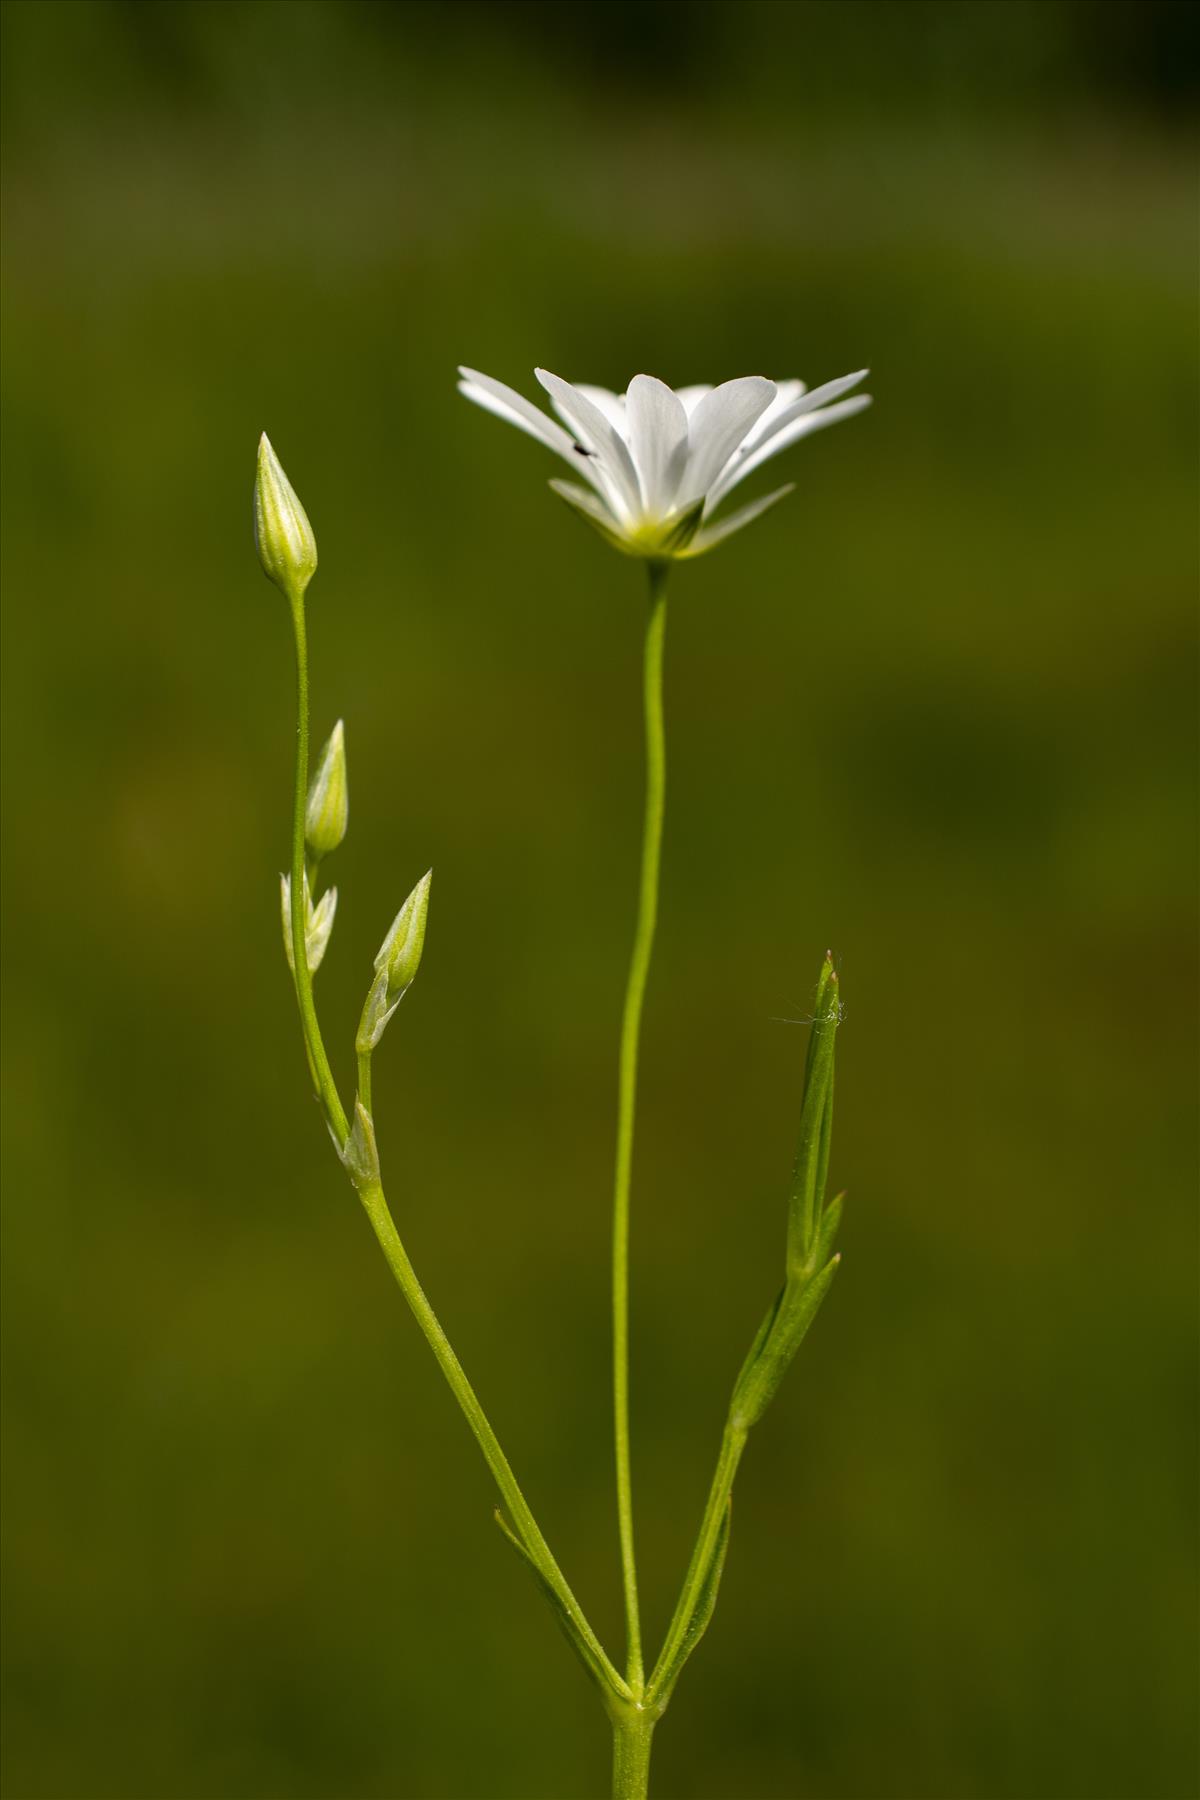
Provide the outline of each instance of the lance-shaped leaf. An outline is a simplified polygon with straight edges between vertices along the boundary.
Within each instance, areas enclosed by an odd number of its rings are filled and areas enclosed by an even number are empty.
[[[766,1314],[752,1342],[734,1386],[735,1399],[742,1388],[754,1366],[758,1361],[767,1342],[787,1292],[787,1283],[785,1282]]]
[[[786,1371],[813,1322],[836,1273],[841,1256],[834,1256],[814,1278],[794,1277],[785,1286],[773,1322],[753,1360],[748,1360],[736,1385],[730,1410],[730,1422],[736,1428],[748,1431],[762,1416],[777,1391]]]
[[[703,1635],[712,1617],[728,1548],[732,1503],[731,1498],[727,1503],[719,1532],[692,1610],[682,1634],[656,1669],[651,1684],[654,1706],[659,1713],[665,1710],[683,1667]]]
[[[627,1702],[630,1697],[628,1687],[617,1686],[612,1668],[582,1616],[573,1613],[527,1548],[501,1509],[497,1506],[493,1516],[502,1533],[529,1569],[552,1610],[562,1632],[575,1651],[588,1674],[602,1691],[621,1702]]]
[[[831,1133],[835,1034],[841,1015],[837,976],[828,953],[819,979],[807,1055],[799,1140],[790,1196],[787,1257],[789,1273],[811,1264],[826,1177]]]

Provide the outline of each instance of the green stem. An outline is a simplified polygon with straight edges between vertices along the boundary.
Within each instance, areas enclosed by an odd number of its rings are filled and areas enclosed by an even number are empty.
[[[638,916],[624,1004],[619,1060],[617,1145],[614,1190],[612,1265],[614,1427],[618,1518],[627,1631],[627,1677],[637,1692],[644,1678],[634,1542],[629,1417],[629,1291],[628,1276],[630,1193],[641,1015],[656,925],[665,779],[665,756],[662,693],[663,645],[666,615],[665,584],[666,564],[650,564],[650,610],[646,628],[643,687],[646,754],[646,787]]]
[[[359,1051],[357,1055],[358,1085],[358,1096],[369,1115],[372,1111],[372,1084],[371,1080],[372,1068],[371,1053]]]
[[[720,1539],[737,1470],[748,1436],[746,1429],[726,1421],[717,1464],[700,1528],[679,1599],[647,1690],[647,1701],[654,1699],[659,1678],[670,1672],[697,1610]]]
[[[480,1448],[507,1507],[514,1530],[618,1695],[630,1692],[592,1630],[538,1526],[483,1409],[420,1284],[400,1238],[379,1182],[364,1184],[359,1196],[390,1268]]]
[[[297,676],[297,749],[295,770],[290,899],[290,918],[296,991],[303,1032],[315,1084],[328,1121],[340,1145],[346,1141],[349,1128],[324,1047],[314,1003],[312,981],[305,948],[305,911],[304,907],[309,716],[306,623],[302,595],[292,595],[291,607],[295,639]]]
[[[653,1716],[631,1707],[613,1719],[613,1800],[647,1800],[651,1749],[655,1720]]]

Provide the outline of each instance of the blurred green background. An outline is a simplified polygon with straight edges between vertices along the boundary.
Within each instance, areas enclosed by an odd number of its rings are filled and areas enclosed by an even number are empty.
[[[316,524],[314,732],[347,719],[353,827],[335,863],[342,911],[318,988],[341,1076],[375,945],[418,874],[436,867],[426,964],[376,1063],[376,1099],[392,1201],[413,1256],[571,1578],[611,1647],[620,1641],[608,1417],[607,1237],[617,1022],[633,914],[641,783],[641,579],[547,493],[552,458],[454,395],[460,359],[534,394],[533,365],[620,388],[640,368],[679,384],[755,371],[820,381],[869,363],[876,407],[776,464],[797,495],[732,545],[677,575],[668,637],[669,797],[660,947],[649,993],[634,1213],[635,1488],[649,1635],[663,1630],[707,1484],[729,1383],[778,1275],[811,983],[830,943],[845,984],[833,1179],[849,1190],[842,1279],[744,1465],[720,1609],[657,1737],[660,1800],[1154,1800],[1195,1795],[1194,617],[1194,9],[1172,4],[144,4],[10,1],[4,10],[7,430],[5,448],[6,1792],[13,1800],[592,1797],[607,1785],[607,1727],[542,1603],[490,1524],[489,1479],[391,1282],[311,1105],[279,938],[277,871],[287,858],[293,686],[286,609],[258,572],[249,529],[255,438],[267,427]]]

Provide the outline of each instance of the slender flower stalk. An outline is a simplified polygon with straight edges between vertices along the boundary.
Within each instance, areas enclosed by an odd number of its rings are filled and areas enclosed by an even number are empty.
[[[867,407],[870,396],[850,395],[867,371],[837,379],[809,392],[802,382],[745,377],[713,387],[671,389],[650,375],[636,375],[623,396],[535,370],[558,418],[552,419],[515,390],[479,371],[462,367],[459,386],[465,397],[541,442],[583,475],[589,487],[553,479],[549,485],[616,549],[645,560],[651,577],[643,681],[646,780],[639,904],[621,1027],[612,1240],[614,1430],[618,1525],[627,1637],[626,1675],[635,1704],[614,1715],[614,1796],[638,1800],[647,1792],[651,1736],[684,1664],[706,1627],[715,1602],[728,1539],[731,1489],[752,1425],[758,1420],[828,1289],[838,1262],[828,1256],[840,1213],[840,1200],[823,1207],[832,1099],[832,1034],[830,1018],[818,1011],[811,1045],[822,1046],[815,1071],[810,1047],[789,1241],[787,1281],[749,1352],[731,1404],[701,1527],[665,1643],[647,1682],[643,1653],[634,1540],[630,1428],[629,1287],[630,1208],[640,1026],[656,926],[665,782],[662,678],[666,575],[672,563],[706,553],[793,490],[786,486],[723,517],[713,516],[741,481],[799,439]],[[836,1005],[837,980],[828,957],[819,985],[819,1004]]]
[[[615,1448],[619,1530],[627,1632],[627,1679],[636,1687],[644,1681],[644,1674],[634,1541],[629,1413],[629,1257],[630,1199],[641,1017],[656,928],[665,790],[665,741],[663,715],[663,648],[666,618],[666,563],[650,562],[649,567],[650,605],[646,628],[643,687],[646,770],[645,804],[637,921],[622,1018],[619,1059],[617,1140],[613,1214],[613,1371]]]

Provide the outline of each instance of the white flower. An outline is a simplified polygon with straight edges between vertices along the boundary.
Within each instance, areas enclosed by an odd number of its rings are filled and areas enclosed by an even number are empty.
[[[839,398],[865,379],[865,369],[808,392],[798,379],[775,382],[751,375],[715,387],[693,386],[674,391],[652,376],[637,374],[623,397],[592,385],[573,385],[544,370],[534,371],[563,424],[556,422],[508,386],[473,369],[460,368],[460,393],[558,452],[591,486],[553,479],[549,485],[622,552],[656,560],[701,555],[793,490],[791,483],[712,523],[713,512],[745,477],[801,438],[869,406],[870,395]]]

